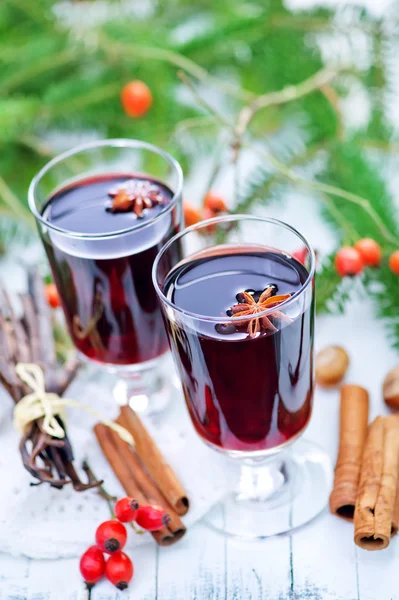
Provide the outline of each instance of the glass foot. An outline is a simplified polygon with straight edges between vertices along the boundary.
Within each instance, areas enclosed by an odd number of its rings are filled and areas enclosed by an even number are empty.
[[[252,461],[240,466],[237,474],[237,483],[233,491],[221,502],[215,505],[205,517],[205,523],[224,534],[249,539],[260,539],[290,533],[308,523],[320,514],[326,507],[332,484],[332,469],[331,462],[327,454],[315,444],[301,439],[296,442],[288,449],[265,462]]]
[[[148,416],[158,414],[165,410],[173,398],[178,397],[178,392],[181,388],[179,380],[169,357],[152,362],[156,363],[149,368],[138,371],[125,371],[117,373],[117,380],[113,388],[113,397],[119,405],[128,405],[140,415]]]

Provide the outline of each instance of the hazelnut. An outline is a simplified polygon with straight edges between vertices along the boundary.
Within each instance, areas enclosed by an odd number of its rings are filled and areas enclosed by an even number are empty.
[[[317,355],[315,364],[316,368],[316,382],[325,387],[335,386],[341,382],[345,375],[349,365],[349,357],[344,348],[337,346],[328,346],[320,351]]]
[[[383,394],[385,403],[390,407],[395,409],[399,409],[399,365],[389,371],[384,380],[383,385]]]

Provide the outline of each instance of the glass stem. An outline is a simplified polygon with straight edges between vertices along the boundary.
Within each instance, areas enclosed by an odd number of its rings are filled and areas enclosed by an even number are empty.
[[[126,372],[120,371],[115,373],[117,378],[113,390],[113,394],[114,398],[119,405],[128,405],[138,413],[147,415],[161,412],[165,408],[169,401],[174,395],[178,386],[175,382],[176,375],[170,361],[170,357],[167,355],[159,359],[158,365],[153,365],[149,368]]]
[[[239,483],[237,491],[237,500],[246,500],[254,502],[264,502],[281,490],[287,480],[287,475],[283,458],[279,454],[276,458],[256,462],[256,460],[247,461],[241,466]]]

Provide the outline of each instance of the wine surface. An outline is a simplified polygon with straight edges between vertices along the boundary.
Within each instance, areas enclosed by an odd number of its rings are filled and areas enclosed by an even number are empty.
[[[248,321],[244,323],[237,317],[226,326],[213,321],[206,321],[206,317],[221,317],[221,321],[232,314],[230,308],[243,300],[242,292],[246,291],[257,301],[264,290],[270,287],[272,296],[298,293],[308,277],[308,271],[296,259],[274,250],[244,247],[217,255],[217,248],[177,267],[170,274],[164,285],[164,293],[179,309],[205,317],[197,319],[183,318],[183,326],[175,324],[173,332],[168,324],[171,341],[182,379],[187,404],[194,424],[198,432],[207,442],[228,450],[257,451],[273,448],[289,440],[306,426],[311,413],[312,391],[313,305],[309,307],[291,320],[279,318],[278,313],[269,315],[272,327],[260,330],[253,338],[248,333]]]
[[[102,174],[104,175],[89,177],[75,182],[63,188],[51,197],[43,212],[43,216],[51,223],[70,232],[86,234],[112,233],[125,230],[153,219],[169,204],[173,196],[172,191],[165,185],[158,181],[150,180],[144,176],[128,174]],[[135,183],[139,186],[143,184],[149,184],[163,196],[164,202],[143,211],[142,218],[138,219],[132,210],[124,212],[111,213],[112,199],[109,193],[128,181]]]
[[[44,241],[53,274],[61,299],[70,333],[77,349],[90,359],[117,365],[131,365],[148,361],[158,357],[167,351],[168,345],[158,301],[151,279],[152,266],[159,249],[180,229],[173,213],[161,235],[154,239],[154,229],[150,226],[140,230],[140,248],[135,247],[136,233],[130,234],[128,252],[124,246],[120,256],[115,256],[115,248],[119,247],[118,237],[112,256],[108,258],[106,242],[100,239],[91,242],[89,255],[83,242],[83,254],[79,255],[80,241],[74,242],[69,252],[67,243],[57,244],[60,237],[57,233]],[[91,234],[119,232],[153,220],[171,202],[173,195],[170,189],[160,182],[146,179],[139,175],[105,174],[78,181],[56,192],[48,201],[43,214],[50,223],[74,233]],[[163,202],[144,211],[140,219],[131,211],[114,213],[109,210],[113,202],[109,192],[128,181],[148,184],[163,196]]]

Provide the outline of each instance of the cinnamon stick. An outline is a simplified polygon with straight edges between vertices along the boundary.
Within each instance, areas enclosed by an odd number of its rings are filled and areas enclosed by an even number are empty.
[[[94,431],[100,446],[113,471],[123,487],[127,495],[135,499],[140,504],[146,503],[144,496],[137,486],[135,479],[131,476],[129,468],[117,451],[115,446],[113,432],[109,427],[101,423],[99,423],[94,426]]]
[[[175,473],[162,454],[140,419],[136,413],[128,406],[123,406],[120,411],[120,415],[117,422],[126,428],[132,435],[135,441],[135,449],[139,457],[164,496],[169,503],[179,515],[185,515],[189,509],[189,500],[187,494]]]
[[[398,533],[399,529],[399,476],[398,479],[396,490],[395,504],[394,507],[392,519],[391,536],[392,537],[396,535]]]
[[[169,546],[178,541],[185,534],[186,529],[176,512],[162,495],[143,466],[134,449],[130,448],[127,443],[122,440],[118,434],[102,424],[97,424],[94,429],[96,436],[105,455],[111,467],[128,495],[134,498],[141,504],[156,504],[162,507],[170,516],[170,522],[160,530],[151,533],[160,546]]]
[[[116,448],[119,454],[129,467],[132,475],[135,479],[138,486],[146,498],[148,503],[155,504],[162,507],[168,514],[170,518],[168,529],[173,533],[174,537],[180,538],[185,532],[185,528],[179,516],[173,508],[165,498],[157,487],[158,481],[154,483],[139,458],[134,449],[133,449],[117,435],[114,438]]]
[[[354,518],[355,532],[355,543],[366,550],[378,550],[386,548],[389,544],[391,536],[397,525],[393,522],[396,517],[395,510],[399,463],[399,425],[397,417],[377,417],[370,426],[364,450],[358,497],[356,503]]]
[[[361,468],[363,450],[367,435],[369,402],[368,393],[363,387],[355,385],[344,385],[341,389],[340,420],[340,439],[338,456],[335,471],[334,484],[330,499],[330,512],[346,520],[353,520]]]

